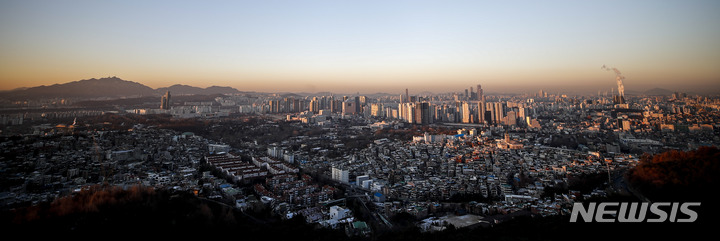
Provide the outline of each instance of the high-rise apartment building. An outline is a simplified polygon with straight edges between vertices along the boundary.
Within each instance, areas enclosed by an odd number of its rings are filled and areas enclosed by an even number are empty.
[[[482,124],[486,122],[485,116],[486,110],[485,98],[482,90],[481,85],[477,85],[477,97],[479,101],[478,108],[478,123]]]
[[[342,108],[342,101],[338,99],[339,100],[335,100],[334,97],[335,96],[331,96],[329,101],[330,103],[330,108],[331,112],[336,113],[337,113],[341,112]]]
[[[404,111],[403,115],[403,119],[407,121],[409,123],[413,123],[414,125],[415,117],[414,119],[415,113],[415,103],[405,103],[404,106],[403,111]]]
[[[348,170],[344,170],[336,167],[332,167],[331,175],[333,180],[335,180],[344,183],[349,183],[349,172]]]
[[[342,114],[345,115],[353,115],[357,113],[357,108],[355,103],[357,103],[354,101],[346,101],[342,102]]]
[[[526,120],[525,119],[527,112],[526,108],[523,106],[522,106],[518,108],[518,118],[522,120]]]
[[[462,105],[462,122],[465,123],[473,123],[473,120],[472,109],[469,103],[467,102],[463,102]]]
[[[360,98],[359,96],[355,96],[354,98],[355,106],[355,113],[362,113],[362,108]]]
[[[371,116],[378,117],[383,117],[384,113],[383,109],[383,105],[380,103],[372,103],[371,106]]]
[[[420,103],[416,103],[414,109],[415,109],[413,114],[415,119],[412,123],[421,124],[428,124],[433,123],[433,116],[431,112],[430,105],[428,102],[418,102]]]
[[[300,112],[301,110],[301,101],[298,99],[294,99],[293,97],[292,106],[292,111],[293,113]]]
[[[497,124],[503,124],[505,121],[505,103],[501,102],[495,102],[494,105],[495,105],[494,109],[495,111],[494,122]]]
[[[317,114],[318,113],[319,113],[320,108],[320,104],[318,99],[317,97],[313,97],[313,98],[310,102],[310,111]]]
[[[171,107],[171,96],[169,91],[167,91],[161,98],[161,100],[160,109],[169,110]]]
[[[513,126],[517,125],[517,113],[514,111],[508,111],[507,114],[505,122],[508,125]]]

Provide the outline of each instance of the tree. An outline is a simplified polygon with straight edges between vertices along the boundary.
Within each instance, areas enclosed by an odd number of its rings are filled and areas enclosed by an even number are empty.
[[[686,200],[715,200],[713,193],[708,191],[715,189],[720,182],[720,150],[716,147],[702,147],[696,150],[686,152],[674,150],[655,155],[644,155],[637,166],[628,171],[626,176],[631,186],[648,198],[652,200],[669,200],[673,201]]]

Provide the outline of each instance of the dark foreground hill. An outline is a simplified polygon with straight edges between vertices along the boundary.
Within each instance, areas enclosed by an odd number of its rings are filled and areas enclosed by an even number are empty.
[[[693,201],[718,200],[716,192],[720,184],[720,150],[716,147],[701,147],[695,150],[685,152],[674,150],[651,156],[649,155],[644,156],[636,167],[628,171],[626,175],[630,184],[647,199],[654,201]]]
[[[72,238],[76,240],[127,239],[184,239],[295,240],[408,240],[416,241],[489,240],[606,240],[610,239],[627,240],[665,240],[670,237],[692,238],[707,234],[711,226],[706,224],[683,223],[570,223],[568,216],[539,217],[528,215],[520,215],[510,220],[488,227],[455,229],[451,228],[442,232],[422,233],[411,223],[392,230],[384,230],[366,238],[348,238],[342,230],[321,229],[305,223],[301,217],[285,220],[274,218],[267,212],[253,212],[245,213],[228,206],[200,198],[188,193],[176,193],[139,187],[129,189],[101,188],[80,192],[70,197],[62,198],[50,203],[3,212],[1,226],[6,236],[16,236],[28,239],[47,238]],[[633,201],[628,197],[612,197],[603,201]]]
[[[226,205],[197,197],[189,193],[177,193],[169,191],[138,187],[127,189],[105,187],[79,192],[70,197],[62,198],[50,203],[2,212],[2,227],[5,235],[33,238],[67,237],[95,239],[118,238],[139,238],[143,240],[151,238],[224,238],[233,237],[237,239],[293,240],[344,239],[344,233],[327,230],[317,230],[299,218],[288,220],[275,219],[261,213],[245,213]]]

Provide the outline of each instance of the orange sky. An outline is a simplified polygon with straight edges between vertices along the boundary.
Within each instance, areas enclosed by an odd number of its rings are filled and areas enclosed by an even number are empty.
[[[179,3],[170,5],[156,2],[68,2],[46,1],[42,3],[19,1],[2,3],[0,11],[0,90],[64,83],[85,79],[115,76],[156,88],[179,84],[207,87],[213,85],[233,87],[245,91],[282,92],[288,91],[375,92],[399,93],[408,88],[414,91],[459,91],[478,84],[504,91],[533,88],[585,87],[589,89],[616,89],[613,73],[599,69],[603,64],[618,68],[626,77],[625,90],[644,90],[652,88],[697,89],[716,88],[720,80],[720,29],[716,26],[720,21],[720,1],[654,1],[650,4],[623,1],[591,2],[583,1],[510,4],[480,1],[445,4],[429,1],[401,1],[389,3],[384,1],[301,3],[293,1],[283,2]]]

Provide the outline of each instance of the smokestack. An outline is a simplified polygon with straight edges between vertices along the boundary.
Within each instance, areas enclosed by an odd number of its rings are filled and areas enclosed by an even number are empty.
[[[624,97],[624,88],[623,81],[625,78],[617,68],[609,68],[605,66],[607,65],[604,65],[600,68],[608,71],[612,70],[615,72],[616,76],[616,80],[618,87],[618,92],[620,97]]]

